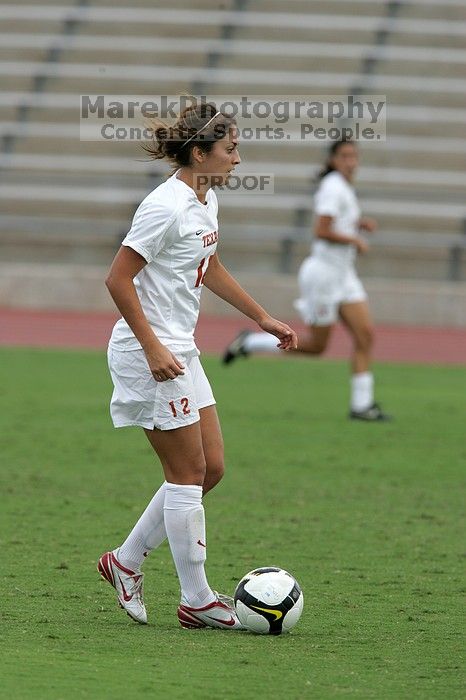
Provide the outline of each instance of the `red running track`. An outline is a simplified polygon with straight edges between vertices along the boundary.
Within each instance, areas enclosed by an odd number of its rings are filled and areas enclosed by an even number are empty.
[[[106,347],[112,326],[118,316],[108,313],[93,313],[23,310],[0,308],[0,345],[16,346],[102,349]],[[449,328],[393,326],[379,325],[376,330],[374,357],[379,361],[410,362],[436,364],[466,364],[466,329]],[[255,328],[253,323],[240,317],[210,317],[201,315],[196,334],[197,345],[204,352],[220,353],[237,332],[244,328]],[[338,359],[348,358],[351,346],[349,339],[343,328],[336,326],[326,357]],[[304,325],[292,319],[289,324],[299,332],[304,331]]]

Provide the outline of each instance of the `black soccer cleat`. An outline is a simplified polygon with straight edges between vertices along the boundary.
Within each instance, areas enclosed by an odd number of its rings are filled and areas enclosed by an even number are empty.
[[[244,349],[244,342],[247,337],[252,333],[248,330],[241,331],[227,347],[224,353],[222,360],[223,364],[229,364],[233,361],[240,356],[247,357],[250,353]]]
[[[360,420],[368,422],[384,422],[391,421],[392,417],[389,415],[384,413],[378,403],[373,403],[372,405],[363,411],[357,411],[351,410],[349,416],[350,419],[356,420]]]

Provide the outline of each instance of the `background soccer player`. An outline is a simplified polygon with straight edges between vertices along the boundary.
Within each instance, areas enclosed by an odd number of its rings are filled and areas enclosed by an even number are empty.
[[[374,381],[371,369],[371,353],[373,342],[373,328],[367,300],[367,295],[354,267],[356,253],[366,253],[369,245],[359,235],[360,229],[372,234],[378,226],[373,219],[361,218],[361,212],[352,183],[358,164],[358,152],[355,144],[348,141],[338,141],[331,145],[326,165],[320,175],[320,184],[315,195],[314,211],[315,221],[315,238],[312,248],[312,254],[302,262],[298,278],[301,296],[296,302],[296,306],[309,330],[308,337],[299,337],[298,352],[319,356],[325,350],[335,323],[339,316],[353,339],[350,414],[350,418],[368,421],[387,421],[388,417],[374,400]],[[246,355],[253,352],[277,352],[276,339],[267,334],[244,331],[227,347],[223,361],[228,364],[239,355]]]

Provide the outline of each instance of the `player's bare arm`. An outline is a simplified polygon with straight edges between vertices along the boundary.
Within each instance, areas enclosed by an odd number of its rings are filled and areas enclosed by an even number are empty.
[[[287,325],[273,318],[249,295],[226,269],[220,261],[216,252],[211,258],[208,270],[204,278],[204,285],[222,299],[256,322],[262,329],[276,336],[280,340],[278,347],[284,350],[297,349],[297,337],[295,332]]]
[[[144,350],[149,366],[154,377],[158,381],[164,381],[183,374],[184,367],[170,351],[170,350],[159,341],[147,320],[142,309],[133,281],[135,276],[146,266],[146,260],[133,249],[122,245],[112,264],[105,283],[118,309],[128,324]]]
[[[333,216],[321,215],[317,217],[315,228],[315,236],[335,243],[346,244],[351,244],[355,246],[359,253],[365,253],[368,249],[368,243],[358,236],[350,236],[337,233],[333,229]]]

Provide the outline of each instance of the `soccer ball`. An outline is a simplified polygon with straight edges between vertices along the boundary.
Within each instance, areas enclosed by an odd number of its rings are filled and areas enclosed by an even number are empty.
[[[303,594],[299,585],[293,576],[286,571],[278,567],[263,567],[254,570],[246,574],[239,582],[234,595],[235,608],[239,619],[244,627],[255,633],[277,635],[290,631],[297,623],[301,615],[303,607]]]

